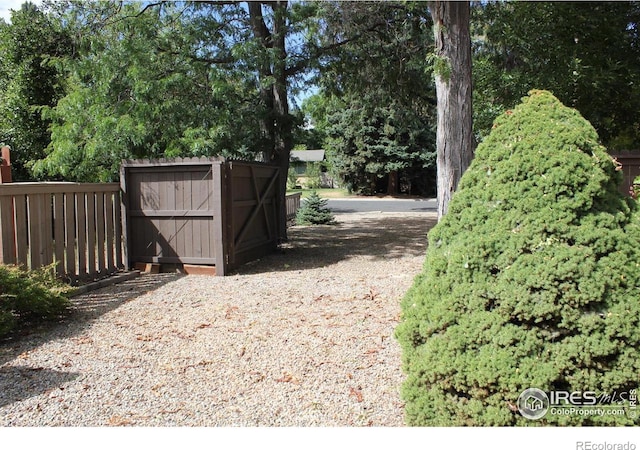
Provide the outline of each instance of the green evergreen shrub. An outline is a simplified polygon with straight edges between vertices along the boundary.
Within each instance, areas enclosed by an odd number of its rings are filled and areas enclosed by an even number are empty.
[[[304,199],[301,206],[296,215],[296,224],[301,225],[324,224],[335,224],[335,218],[330,209],[326,206],[328,201],[327,199],[324,199],[319,196],[316,191],[313,191],[308,198]]]
[[[31,271],[23,270],[15,266],[0,265],[0,336],[6,335],[20,325],[58,318],[64,313],[69,304],[68,295],[73,289],[55,278],[53,270],[49,267]]]
[[[605,149],[600,145],[596,131],[577,111],[564,106],[546,91],[531,91],[519,106],[496,119],[491,134],[478,147],[474,161],[465,174],[444,218],[431,230],[424,268],[403,300],[401,322],[395,332],[403,350],[403,368],[407,376],[402,390],[407,424],[423,426],[591,425],[635,423],[631,416],[547,414],[537,421],[524,418],[515,408],[519,394],[527,388],[555,391],[627,392],[638,387],[640,368],[640,225],[633,202],[622,197],[616,189],[622,177]]]

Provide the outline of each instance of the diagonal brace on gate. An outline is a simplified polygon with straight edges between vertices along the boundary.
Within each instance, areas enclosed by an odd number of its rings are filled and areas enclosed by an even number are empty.
[[[257,199],[257,203],[249,218],[245,223],[241,231],[235,241],[233,246],[238,246],[239,244],[244,238],[250,226],[258,214],[260,210],[262,210],[265,218],[269,237],[272,237],[272,231],[270,226],[265,202],[267,195],[273,187],[275,182],[279,177],[279,170],[275,170],[262,194],[259,191],[253,167],[250,167],[251,177],[254,190]]]

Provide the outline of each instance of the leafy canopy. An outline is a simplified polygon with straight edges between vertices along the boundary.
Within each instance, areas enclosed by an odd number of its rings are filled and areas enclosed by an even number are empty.
[[[215,58],[230,58],[218,21],[197,9],[178,4],[165,4],[155,13],[144,11],[139,3],[77,5],[64,13],[66,18],[76,20],[74,27],[81,32],[78,44],[84,54],[76,61],[68,63],[67,95],[50,111],[52,144],[48,156],[35,165],[36,173],[83,181],[117,179],[120,159],[127,158],[224,155],[231,156],[251,154],[252,143],[258,141],[258,110],[253,103],[257,90],[256,80],[238,67],[215,65],[211,53],[215,50]]]
[[[387,191],[388,177],[399,177],[400,188],[407,193],[427,195],[432,193],[435,177],[435,91],[425,58],[434,45],[429,15],[426,6],[414,3],[384,2],[339,2],[326,4],[324,8],[327,27],[322,37],[329,44],[339,41],[345,42],[322,59],[318,81],[321,91],[303,104],[303,108],[311,117],[316,135],[324,135],[323,145],[328,150],[335,174],[353,191],[366,194]],[[344,36],[357,37],[350,40]]]
[[[57,63],[62,59],[72,58],[72,43],[68,31],[60,27],[58,23],[31,3],[24,3],[20,9],[12,12],[10,24],[0,22],[0,60],[2,67],[0,74],[0,142],[11,146],[13,154],[12,162],[14,179],[19,181],[30,178],[30,166],[34,161],[44,157],[46,148],[50,145],[50,120],[42,117],[42,110],[53,107],[64,94],[64,84],[57,68]]]
[[[640,101],[640,32],[640,4],[635,2],[475,2],[473,10],[472,25],[475,31],[474,82],[474,125],[479,135],[484,136],[489,133],[494,118],[507,109],[513,108],[530,89],[542,87],[550,91],[565,104],[578,110],[597,130],[601,139],[610,150],[631,150],[640,147],[640,111],[637,106]]]
[[[435,152],[432,129],[425,125],[424,118],[411,109],[393,100],[386,104],[377,103],[369,94],[363,94],[358,98],[350,96],[343,106],[329,114],[326,144],[334,170],[352,191],[364,194],[372,194],[385,191],[385,176],[393,172],[399,172],[419,189],[418,193],[425,195],[431,193],[433,185],[428,183],[428,174],[434,175],[435,163]]]

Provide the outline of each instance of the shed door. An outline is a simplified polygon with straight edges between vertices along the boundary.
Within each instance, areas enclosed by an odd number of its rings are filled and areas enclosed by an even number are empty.
[[[214,189],[219,189],[214,183],[211,165],[182,165],[159,167],[127,167],[128,218],[130,262],[141,262],[205,264],[216,264],[216,256],[214,241],[214,226],[220,226],[214,215],[214,199],[219,197],[219,193],[214,193]]]

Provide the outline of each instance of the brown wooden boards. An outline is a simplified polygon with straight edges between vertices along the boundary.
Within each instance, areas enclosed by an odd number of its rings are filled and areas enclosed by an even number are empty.
[[[128,160],[123,162],[121,173],[121,184],[126,211],[127,243],[128,260],[130,265],[137,263],[174,263],[216,266],[216,275],[224,275],[228,269],[265,254],[277,246],[278,227],[277,216],[277,187],[278,167],[255,162],[226,161],[220,158],[185,158],[169,160]]]

